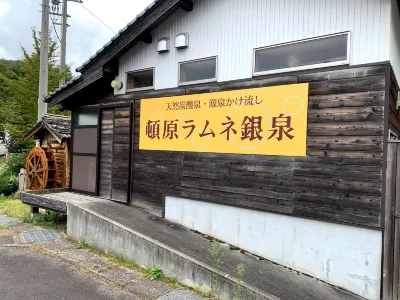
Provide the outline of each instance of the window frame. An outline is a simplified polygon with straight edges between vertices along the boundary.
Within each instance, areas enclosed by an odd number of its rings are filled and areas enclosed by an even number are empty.
[[[350,55],[351,31],[345,31],[339,33],[331,34],[309,38],[288,42],[261,47],[255,48],[253,50],[253,77],[258,76],[273,74],[291,72],[311,69],[328,67],[344,65],[350,65]],[[339,36],[342,35],[347,35],[347,39],[346,60],[325,63],[313,64],[302,66],[294,67],[264,71],[256,71],[256,52],[260,50],[266,50],[264,49],[274,48],[311,41],[318,40],[331,37]]]
[[[200,84],[204,83],[217,82],[218,78],[218,56],[211,56],[209,57],[192,60],[184,61],[178,63],[178,86],[184,86]],[[181,82],[181,65],[183,64],[190,63],[207,60],[211,60],[209,59],[215,59],[215,77],[210,79],[197,80],[193,81]]]
[[[71,121],[73,121],[71,124],[72,127],[75,128],[93,128],[98,127],[99,124],[98,123],[94,125],[93,124],[89,125],[78,125],[74,123],[77,121],[77,114],[91,112],[95,112],[96,110],[97,109],[84,108],[80,108],[75,111],[72,112],[71,117]],[[98,115],[97,117],[97,123],[98,121]],[[72,116],[73,114],[73,118]]]
[[[140,69],[126,72],[125,79],[126,92],[137,91],[154,90],[155,88],[155,68],[153,67],[150,68]],[[137,88],[129,89],[128,86],[128,75],[130,74],[137,73],[145,71],[149,71],[150,69],[153,73],[153,85],[148,87]]]
[[[390,129],[389,128],[388,136],[388,140],[391,141],[395,140],[399,140],[399,135],[397,131]],[[395,138],[396,139],[392,139],[391,136],[394,136]]]

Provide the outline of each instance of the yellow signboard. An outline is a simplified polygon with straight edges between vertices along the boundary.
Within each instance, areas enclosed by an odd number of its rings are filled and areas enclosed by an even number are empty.
[[[302,156],[306,156],[307,115],[308,103],[308,83],[280,86],[191,95],[164,98],[146,99],[141,100],[140,116],[140,143],[139,148],[145,150],[153,150],[207,152],[247,154]]]

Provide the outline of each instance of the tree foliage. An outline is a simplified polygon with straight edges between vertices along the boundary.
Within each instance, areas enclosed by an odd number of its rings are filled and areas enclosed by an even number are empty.
[[[7,147],[10,152],[20,152],[31,147],[34,141],[24,141],[23,136],[26,133],[37,123],[38,99],[39,89],[40,55],[41,42],[40,33],[35,28],[32,28],[33,48],[32,53],[28,53],[26,49],[21,46],[23,58],[19,61],[0,61],[0,127],[9,133],[9,137],[6,141]],[[49,79],[48,88],[50,92],[57,88],[62,77],[66,74],[66,80],[71,79],[71,73],[68,67],[65,72],[61,72],[58,63],[59,56],[57,42],[50,38],[49,41]],[[65,114],[67,112],[61,112],[56,108],[50,108],[48,113]]]

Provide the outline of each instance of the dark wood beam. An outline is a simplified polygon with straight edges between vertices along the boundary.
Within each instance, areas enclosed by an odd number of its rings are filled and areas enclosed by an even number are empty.
[[[400,0],[395,1],[397,2],[397,10],[400,15]]]
[[[152,42],[152,37],[151,33],[147,32],[145,33],[144,33],[138,37],[138,40],[147,44],[151,44]]]
[[[102,78],[110,78],[118,74],[115,69],[114,64],[118,63],[118,58],[140,41],[147,43],[152,43],[152,37],[150,32],[180,8],[190,12],[193,8],[193,2],[190,0],[159,0],[135,22],[123,32],[105,49],[80,70],[82,77],[79,81],[73,83],[67,87],[55,94],[50,96],[46,101],[51,105],[57,104],[72,97],[76,93]]]
[[[84,75],[93,71],[113,60],[116,60],[135,45],[139,40],[138,38],[145,33],[150,31],[179,9],[179,0],[161,0],[157,2],[127,29],[118,36],[111,44],[108,48],[100,53],[86,65],[82,69],[80,72]]]
[[[103,71],[104,75],[108,77],[114,77],[118,75],[119,69],[118,61],[114,61],[109,63],[108,62],[105,66],[104,64]]]
[[[187,12],[192,11],[193,9],[193,1],[191,0],[180,0],[179,4],[180,8],[181,8]]]

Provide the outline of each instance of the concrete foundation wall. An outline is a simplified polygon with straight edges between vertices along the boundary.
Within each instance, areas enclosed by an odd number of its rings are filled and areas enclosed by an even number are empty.
[[[380,299],[382,235],[381,231],[324,222],[233,207],[173,197],[166,197],[165,206],[165,218],[172,221],[214,237],[270,260],[310,275],[369,299]]]
[[[162,269],[165,275],[169,276],[174,275],[180,283],[193,287],[200,287],[201,290],[208,291],[212,285],[213,279],[219,273],[220,290],[223,296],[227,299],[233,299],[235,291],[237,287],[237,282],[235,278],[229,277],[214,269],[205,265],[198,261],[160,243],[130,229],[98,215],[94,212],[76,206],[72,204],[68,204],[68,219],[67,232],[68,236],[77,241],[83,241],[90,245],[107,253],[111,253],[126,260],[132,261],[145,268],[150,268],[154,265]],[[255,300],[277,300],[277,299],[242,283],[243,289],[241,294],[244,299]]]

